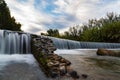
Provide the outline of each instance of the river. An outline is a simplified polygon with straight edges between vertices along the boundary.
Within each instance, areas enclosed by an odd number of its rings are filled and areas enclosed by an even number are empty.
[[[60,55],[69,60],[72,62],[72,68],[77,71],[80,77],[81,78],[77,80],[120,80],[120,59],[119,57],[101,56],[97,56],[96,53],[96,49],[81,49],[63,50],[59,50],[59,49],[54,52],[59,55]],[[46,77],[42,71],[39,67],[38,63],[37,63],[32,54],[11,54],[13,55],[7,54],[0,54],[0,80],[54,80]],[[53,79],[56,80],[73,80],[70,78],[59,78],[57,79]],[[86,79],[82,78],[81,74],[85,74],[89,76]]]
[[[120,80],[120,59],[119,57],[103,56],[97,56],[96,53],[97,49],[75,49],[71,50],[58,50],[54,53],[57,53],[67,59],[71,61],[72,63],[73,70],[74,68],[77,71],[81,78],[79,79],[82,80]],[[89,75],[88,76],[88,78],[86,79],[84,79],[80,76],[83,74]]]

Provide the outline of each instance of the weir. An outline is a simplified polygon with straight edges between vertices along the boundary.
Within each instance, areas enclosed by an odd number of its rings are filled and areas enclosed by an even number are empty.
[[[17,79],[22,80],[49,80],[45,75],[39,66],[38,62],[35,60],[37,59],[35,59],[33,54],[28,54],[33,52],[31,52],[31,34],[26,33],[22,32],[17,32],[5,30],[0,30],[0,80],[19,80]]]
[[[51,37],[47,37],[51,39],[52,39],[53,42],[56,47],[56,48],[61,49],[90,49],[103,48],[111,49],[118,48],[120,49],[120,43],[110,43],[96,42],[82,42],[70,40],[57,38]]]
[[[49,54],[53,53],[56,49],[57,48],[60,49],[82,49],[87,48],[91,49],[96,48],[119,48],[120,50],[120,44],[118,43],[106,43],[88,42],[81,42],[63,39],[56,38],[44,36],[39,36],[26,33],[16,32],[5,30],[0,30],[0,80],[15,80],[19,79],[24,80],[54,80],[52,79],[46,78],[46,77],[43,73],[44,69],[43,72],[39,67],[38,63],[40,64],[42,60],[43,64],[47,59],[44,59],[47,57],[42,55],[39,53],[44,53]],[[105,75],[107,74],[108,79],[112,79],[119,80],[119,74],[115,74],[115,72],[120,70],[118,68],[119,64],[119,60],[118,58],[110,57],[108,60],[107,57],[109,56],[105,57],[101,57],[95,56],[96,52],[97,51],[79,50],[57,50],[57,54],[61,54],[61,51],[64,54],[71,54],[69,53],[76,54],[81,54],[79,55],[63,55],[63,57],[68,59],[74,62],[73,66],[77,67],[78,74],[79,72],[80,74],[82,73],[78,71],[81,69],[83,73],[90,75],[90,80],[92,77],[98,80],[99,78],[99,74]],[[110,64],[112,61],[111,66],[113,62],[117,64],[114,67],[114,69],[116,69],[111,71],[111,67],[110,70],[102,69],[103,71],[101,71],[101,67],[101,66],[96,67],[99,63],[97,65],[98,60],[103,62],[103,64],[106,63]],[[93,64],[94,69],[90,69],[90,66],[87,64],[86,66],[83,61],[87,61],[85,63],[90,62],[88,63]],[[54,67],[50,69],[51,68],[45,67],[43,66],[45,70],[48,71],[53,71]],[[98,59],[100,58],[107,59],[107,62],[105,59],[105,63],[102,59]],[[22,55],[25,53],[34,53],[32,54],[28,54]],[[107,78],[103,76],[101,76],[100,79],[105,78]],[[92,75],[90,74],[92,73],[96,73],[98,74]],[[97,61],[97,62],[92,62],[91,60],[94,60]],[[83,59],[92,59],[88,61]],[[51,60],[49,61],[51,61],[55,58],[51,58]],[[61,59],[59,59],[59,61],[64,61]],[[36,64],[36,59],[39,62],[37,63]],[[86,70],[89,70],[89,72],[86,72]],[[68,80],[68,76],[67,79],[63,79],[66,80]],[[55,48],[54,46],[55,45],[57,47]],[[13,54],[14,55],[9,55],[9,54]],[[98,72],[103,72],[101,73],[97,73]],[[98,79],[95,77],[98,76]],[[53,42],[55,44],[53,45]],[[42,57],[42,58],[39,57],[43,56]],[[85,66],[85,68],[82,67]],[[58,61],[53,61],[56,62]],[[83,63],[82,65],[80,64]],[[34,58],[35,56],[35,60]],[[56,59],[58,59],[57,57]],[[61,64],[63,64],[62,62]],[[109,66],[107,67],[109,68]],[[58,67],[57,69],[59,69]],[[32,74],[32,78],[31,76]],[[89,80],[89,76],[88,79]],[[61,80],[63,80],[62,78]],[[6,54],[8,55],[5,55]],[[111,58],[113,59],[110,59]],[[80,62],[81,61],[83,62]],[[60,63],[59,64],[60,66]],[[94,70],[95,69],[97,70]],[[106,73],[105,71],[106,70]],[[111,73],[112,72],[114,73]],[[108,74],[109,73],[111,74]]]
[[[31,53],[31,34],[18,32],[11,31],[5,30],[0,30],[0,54],[14,54],[16,53],[20,54],[27,53]],[[93,49],[102,48],[115,49],[113,48],[117,49],[120,49],[120,43],[108,43],[92,42],[82,42],[70,40],[57,38],[45,36],[40,36],[44,38],[45,37],[46,39],[46,37],[51,39],[52,40],[54,44],[57,49]]]
[[[30,40],[31,40],[30,37],[31,39],[30,34],[24,33],[15,32],[6,30],[0,30],[0,54],[13,54],[17,53],[20,54],[27,53],[25,54],[30,53],[31,53],[31,52],[30,45],[31,47]]]

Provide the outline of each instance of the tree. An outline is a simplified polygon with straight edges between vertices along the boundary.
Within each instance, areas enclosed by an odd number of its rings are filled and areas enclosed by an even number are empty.
[[[99,20],[95,19],[92,19],[88,21],[88,24],[83,24],[82,26],[78,25],[71,27],[70,27],[68,31],[65,31],[63,35],[59,35],[59,31],[57,30],[50,29],[47,31],[49,36],[58,37],[68,39],[80,41],[84,41],[97,42],[109,42],[120,43],[120,15],[117,15],[112,12],[113,13],[107,13],[106,17],[98,19]],[[60,36],[57,36],[58,35]]]
[[[4,0],[0,0],[0,29],[3,29],[15,31],[21,31],[20,27],[21,29],[21,24],[16,22],[15,18],[13,17],[11,17],[9,8],[8,7]]]
[[[52,30],[54,29],[51,29],[47,30],[47,35],[50,36],[55,37],[59,37],[59,31],[56,29]]]
[[[82,41],[88,41],[103,42],[120,42],[120,15],[117,15],[113,13],[107,13],[107,17],[106,18],[102,18],[98,20],[94,19],[90,20],[89,21],[88,25],[86,25],[84,26],[88,28],[86,29],[83,28],[83,30],[81,38]]]

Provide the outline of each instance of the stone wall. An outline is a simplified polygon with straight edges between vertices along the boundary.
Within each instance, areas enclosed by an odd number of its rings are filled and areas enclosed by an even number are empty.
[[[30,35],[32,36],[31,39],[32,37],[31,42],[31,51],[34,56],[38,62],[39,64],[39,65],[48,77],[49,75],[50,77],[49,68],[46,64],[47,64],[47,55],[49,54],[53,54],[53,53],[56,49],[53,44],[52,40],[51,40],[47,38],[35,35]]]
[[[56,78],[57,77],[64,76],[68,76],[74,78],[74,79],[79,78],[79,77],[76,71],[75,71],[70,67],[71,63],[71,62],[60,56],[56,54],[54,54],[54,52],[56,49],[51,39],[48,39],[50,38],[34,35],[32,35],[31,45],[32,43],[31,49],[32,53],[36,59],[38,61],[39,65],[48,77]]]

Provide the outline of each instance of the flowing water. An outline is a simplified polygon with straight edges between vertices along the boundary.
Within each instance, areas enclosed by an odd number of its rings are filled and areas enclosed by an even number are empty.
[[[99,48],[107,48],[120,50],[120,43],[105,43],[87,42],[80,42],[69,40],[55,38],[49,37],[49,38],[53,40],[53,42],[58,49],[54,52],[64,57],[72,62],[72,67],[76,70],[77,70],[79,75],[83,74],[87,74],[88,76],[88,78],[86,80],[120,80],[120,58],[116,57],[102,56],[97,56],[96,53],[96,49]],[[40,69],[37,62],[36,61],[31,53],[31,47],[30,43],[31,39],[30,34],[25,33],[8,31],[4,30],[0,30],[0,80],[54,80],[46,78],[42,71]],[[64,79],[66,78],[60,79],[60,78],[56,80],[72,80],[70,79]],[[80,78],[80,80],[84,80],[85,79]],[[63,49],[64,50],[59,50],[59,49]],[[92,50],[89,49],[93,48],[92,49]],[[71,50],[66,50],[69,49]],[[86,48],[88,49],[85,49]]]
[[[102,48],[106,48],[113,49],[120,48],[120,43],[107,43],[93,42],[82,42],[70,40],[57,38],[51,37],[47,37],[51,39],[52,39],[53,42],[55,46],[59,49],[91,49]]]
[[[38,64],[32,55],[33,54],[11,54],[13,55],[7,54],[5,55],[1,54],[0,57],[0,80],[47,80],[46,76],[44,74],[40,68],[39,68]]]
[[[21,54],[25,53],[26,54],[31,53],[30,48],[30,34],[25,33],[11,32],[13,31],[0,30],[0,53],[7,54],[13,54],[18,53],[16,54]]]
[[[71,61],[72,63],[72,67],[77,71],[80,76],[80,79],[78,80],[120,80],[120,59],[119,57],[103,56],[97,56],[96,53],[97,49],[74,49],[70,50],[58,50],[54,53],[56,53]],[[88,75],[88,78],[86,79],[82,78],[81,75],[84,74]],[[117,50],[119,51],[118,48]]]
[[[30,42],[31,39],[30,34],[24,33],[15,32],[3,30],[0,30],[0,80],[47,80],[46,77],[39,67],[38,63],[37,63],[32,54],[30,54],[31,52],[30,45],[31,47]]]

